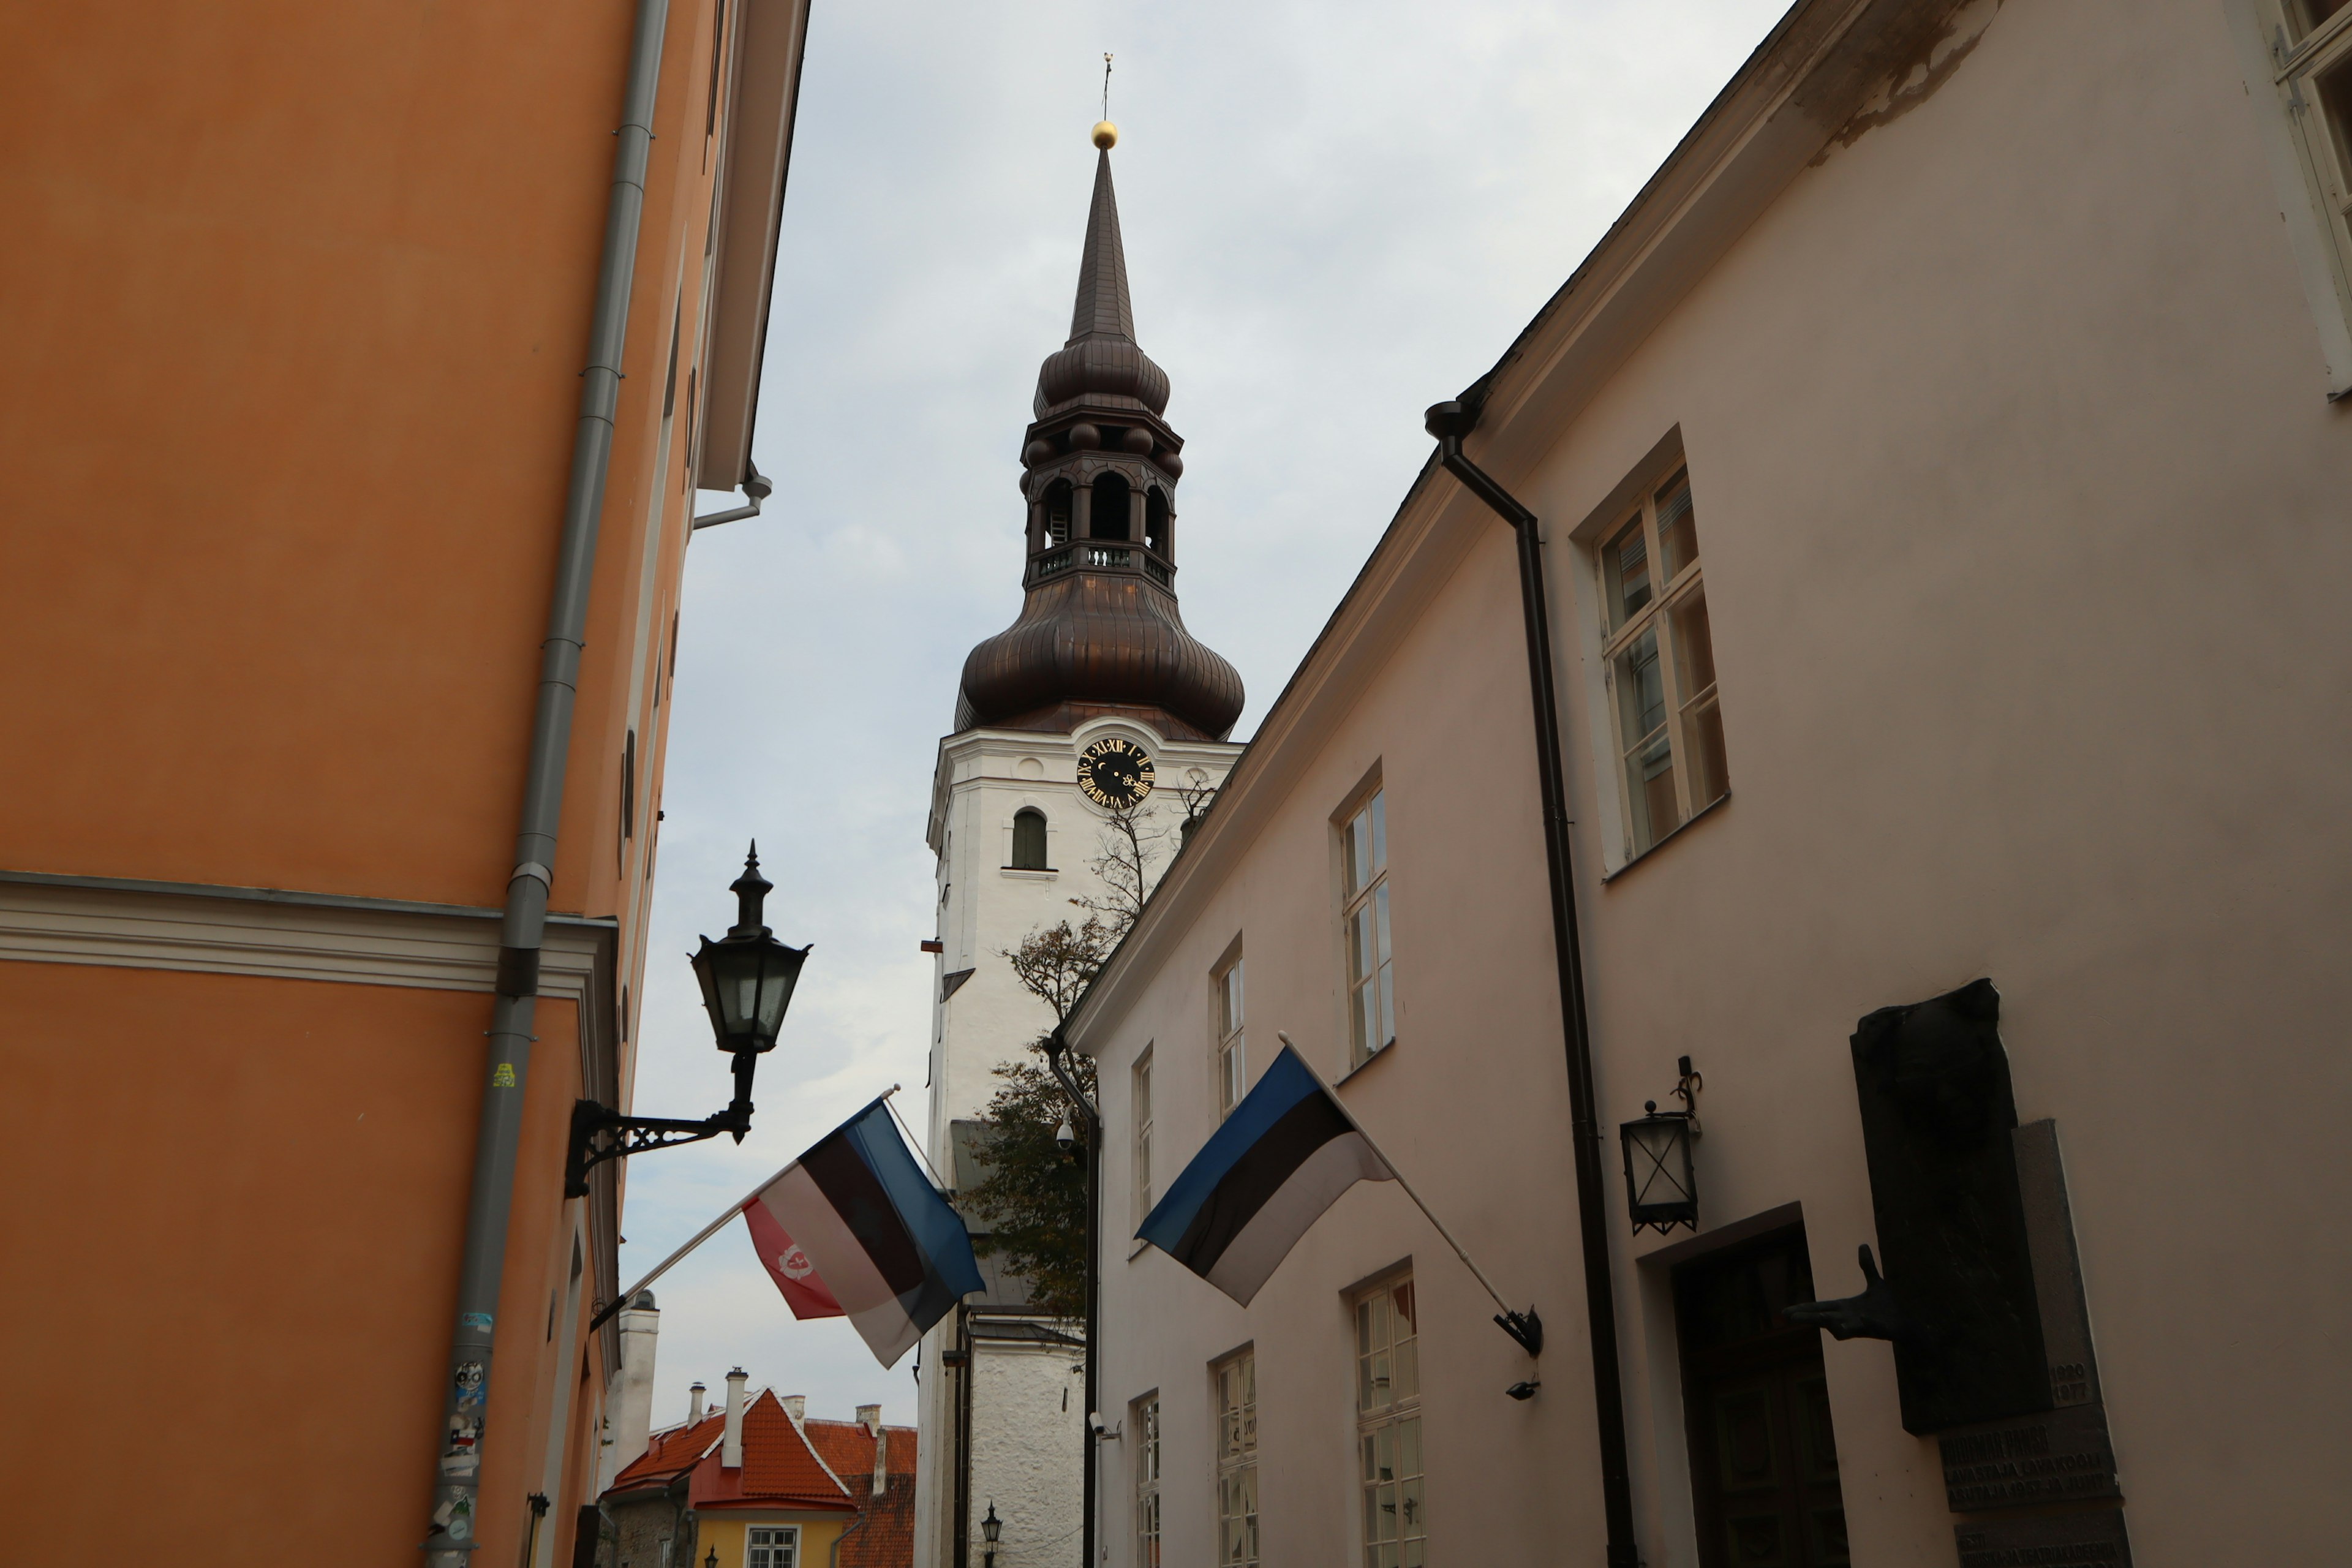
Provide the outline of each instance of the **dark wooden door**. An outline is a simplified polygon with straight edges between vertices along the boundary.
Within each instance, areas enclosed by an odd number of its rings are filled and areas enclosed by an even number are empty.
[[[1686,1417],[1701,1562],[1705,1568],[1843,1568],[1850,1562],[1819,1330],[1788,1321],[1787,1306],[1814,1299],[1802,1231],[1793,1230],[1681,1268],[1675,1277],[1677,1326],[1683,1352]]]

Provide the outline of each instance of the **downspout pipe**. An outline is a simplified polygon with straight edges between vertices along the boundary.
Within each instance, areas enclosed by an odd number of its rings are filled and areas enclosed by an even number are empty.
[[[772,494],[772,482],[758,471],[755,466],[746,461],[746,478],[740,488],[748,500],[745,505],[696,517],[691,521],[690,531],[760,516],[763,501]]]
[[[1637,1568],[1625,1424],[1589,1021],[1576,912],[1566,792],[1548,616],[1548,598],[1538,518],[1468,458],[1461,443],[1476,426],[1477,414],[1451,400],[1427,409],[1424,427],[1438,442],[1442,466],[1515,531],[1533,707],[1546,851],[1570,1100],[1573,1154],[1606,1529],[1607,1568]]]
[[[1094,1424],[1100,1410],[1098,1393],[1098,1315],[1100,1247],[1098,1211],[1101,1184],[1101,1124],[1098,1108],[1084,1095],[1064,1060],[1068,1046],[1063,1026],[1058,1022],[1045,1045],[1050,1068],[1078,1112],[1086,1131],[1088,1161],[1086,1202],[1087,1278],[1084,1368],[1084,1397],[1082,1563],[1087,1568],[1097,1568],[1097,1504],[1099,1439]]]
[[[435,1505],[425,1547],[433,1568],[460,1568],[478,1545],[478,1490],[498,1310],[524,1105],[541,955],[601,515],[614,441],[628,313],[642,216],[668,0],[637,0],[620,123],[615,132],[612,180],[541,667],[512,873],[508,886],[464,1247],[445,1392],[445,1419],[436,1436]]]

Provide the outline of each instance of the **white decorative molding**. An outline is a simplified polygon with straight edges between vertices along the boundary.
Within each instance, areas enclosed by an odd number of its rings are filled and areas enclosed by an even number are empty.
[[[178,884],[130,882],[0,872],[0,961],[89,964],[488,993],[495,989],[501,914],[497,910]],[[551,915],[542,949],[540,995],[575,1002],[590,1016],[600,962],[609,965],[618,930],[611,921]]]

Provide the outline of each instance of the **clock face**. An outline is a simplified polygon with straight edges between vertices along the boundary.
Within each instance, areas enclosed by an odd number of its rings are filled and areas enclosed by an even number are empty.
[[[1150,756],[1139,745],[1113,735],[1093,742],[1081,753],[1077,769],[1077,783],[1087,797],[1101,806],[1115,808],[1135,805],[1150,794],[1154,784],[1154,765]]]

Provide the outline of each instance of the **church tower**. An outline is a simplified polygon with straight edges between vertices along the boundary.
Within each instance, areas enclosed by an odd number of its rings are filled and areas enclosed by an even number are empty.
[[[1069,339],[1044,361],[1021,453],[1023,606],[1013,625],[972,648],[961,670],[952,732],[940,743],[928,837],[938,859],[939,919],[927,1142],[932,1164],[959,1191],[976,1181],[973,1131],[999,1085],[993,1068],[1020,1058],[1053,1022],[1052,1012],[1021,987],[1003,954],[1035,930],[1085,915],[1071,900],[1109,896],[1098,871],[1117,813],[1137,819],[1154,881],[1174,853],[1189,809],[1220,784],[1243,748],[1226,740],[1244,706],[1238,672],[1184,628],[1175,591],[1181,438],[1166,420],[1170,378],[1137,344],[1110,162],[1116,130],[1097,126],[1097,159]],[[919,1365],[916,1568],[954,1568],[960,1537],[978,1561],[982,1511],[992,1498],[1003,1510],[1005,1541],[1076,1542],[1080,1523],[1084,1401],[1076,1325],[1030,1310],[1020,1284],[983,1259],[987,1288],[925,1336]]]

